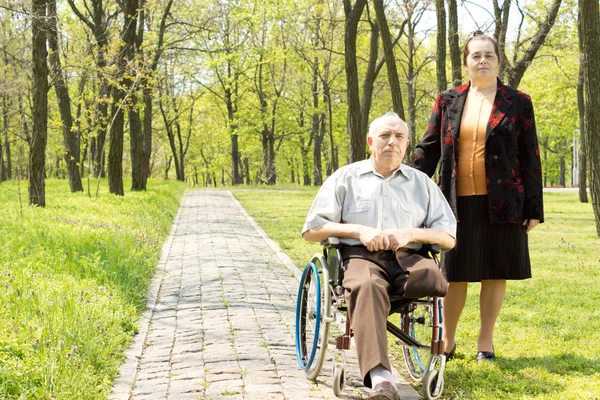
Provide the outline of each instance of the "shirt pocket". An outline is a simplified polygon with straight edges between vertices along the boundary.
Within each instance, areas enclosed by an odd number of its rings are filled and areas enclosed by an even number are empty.
[[[399,202],[397,209],[398,213],[399,221],[402,226],[399,228],[418,228],[422,227],[425,220],[426,213],[422,208],[414,204],[403,202]]]
[[[363,199],[357,199],[351,204],[349,206],[348,212],[351,214],[362,213],[367,212],[373,208],[373,200]]]

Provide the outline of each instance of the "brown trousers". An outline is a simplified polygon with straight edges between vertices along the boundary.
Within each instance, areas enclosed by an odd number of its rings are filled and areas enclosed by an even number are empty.
[[[353,330],[360,371],[363,378],[363,382],[366,387],[371,387],[370,370],[380,365],[391,371],[391,367],[388,356],[388,351],[386,323],[390,310],[390,297],[402,296],[407,275],[400,267],[393,251],[370,252],[363,246],[347,246],[342,249],[344,276],[343,283],[349,315]]]

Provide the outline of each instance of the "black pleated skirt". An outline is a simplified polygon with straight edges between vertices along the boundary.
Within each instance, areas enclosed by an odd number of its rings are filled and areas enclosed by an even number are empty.
[[[457,196],[457,208],[458,218],[456,245],[453,249],[443,253],[441,259],[442,270],[449,282],[479,282],[483,280],[517,280],[531,278],[531,267],[528,246],[528,237],[525,227],[520,224],[489,224],[488,203],[486,194],[478,196]]]

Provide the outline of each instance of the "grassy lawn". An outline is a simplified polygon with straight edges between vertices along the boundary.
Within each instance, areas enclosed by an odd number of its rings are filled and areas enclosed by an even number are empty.
[[[545,223],[538,226],[530,234],[530,245],[533,268],[533,279],[509,282],[506,300],[495,330],[495,347],[498,358],[496,363],[479,364],[474,361],[478,328],[478,284],[471,284],[466,307],[461,319],[457,336],[457,357],[446,365],[444,399],[600,399],[600,293],[600,240],[596,236],[591,204],[580,204],[576,193],[545,193]],[[304,242],[299,235],[306,215],[316,192],[315,188],[290,190],[232,190],[235,196],[271,238],[275,240],[299,267],[314,253],[320,249],[318,245]],[[392,348],[401,361],[400,349]]]
[[[47,180],[46,185],[46,208],[27,207],[27,182],[3,182],[0,186],[0,237],[2,241],[0,259],[0,399],[106,399],[123,358],[121,351],[127,348],[136,329],[135,322],[145,305],[146,290],[160,255],[160,251],[178,208],[185,185],[170,181],[149,181],[146,192],[126,192],[124,197],[109,195],[105,181],[98,198],[82,193],[70,194],[67,181]],[[24,205],[19,206],[19,189]]]

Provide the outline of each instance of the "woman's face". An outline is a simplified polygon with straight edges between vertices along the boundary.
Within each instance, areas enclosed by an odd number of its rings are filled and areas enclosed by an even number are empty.
[[[489,79],[491,78],[496,79],[498,75],[499,65],[499,61],[492,42],[488,40],[471,40],[468,45],[468,53],[465,66],[469,77],[473,80]]]

